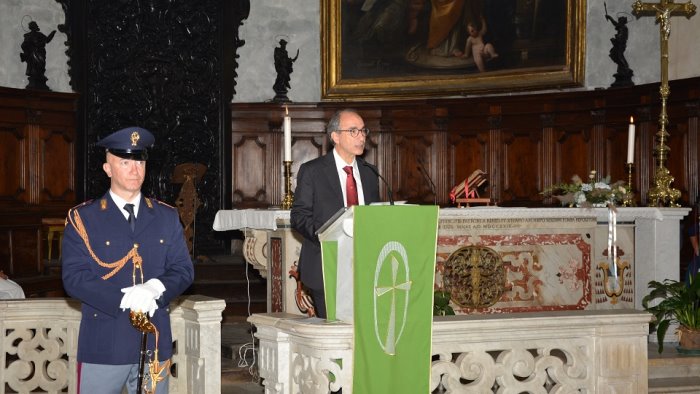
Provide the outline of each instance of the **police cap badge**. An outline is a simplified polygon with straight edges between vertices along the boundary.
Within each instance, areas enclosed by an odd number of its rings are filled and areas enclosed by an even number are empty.
[[[97,142],[97,146],[103,147],[109,152],[119,157],[136,160],[147,160],[148,157],[147,150],[153,146],[155,138],[151,132],[141,127],[128,127],[117,131],[105,137]]]

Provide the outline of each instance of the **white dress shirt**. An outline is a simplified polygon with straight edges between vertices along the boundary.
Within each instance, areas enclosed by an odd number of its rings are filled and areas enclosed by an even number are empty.
[[[335,161],[343,195],[343,200],[344,206],[347,206],[347,195],[346,186],[347,174],[343,168],[349,165],[353,166],[353,175],[355,179],[358,195],[358,205],[365,205],[363,190],[360,174],[358,169],[357,160],[354,159],[352,163],[346,163],[339,155],[335,149],[333,149],[333,153]]]

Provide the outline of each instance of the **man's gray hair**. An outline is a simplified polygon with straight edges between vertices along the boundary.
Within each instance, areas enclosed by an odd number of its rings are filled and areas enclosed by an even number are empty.
[[[344,113],[353,113],[359,116],[358,112],[355,109],[347,108],[336,111],[329,121],[326,127],[326,132],[329,139],[334,146],[335,144],[331,136],[332,132],[339,130],[339,126],[341,115]]]

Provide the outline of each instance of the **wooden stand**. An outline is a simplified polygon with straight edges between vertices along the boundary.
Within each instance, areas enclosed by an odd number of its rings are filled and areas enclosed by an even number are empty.
[[[458,209],[459,208],[463,207],[462,203],[464,206],[469,207],[473,204],[480,204],[491,205],[491,199],[489,198],[461,198],[455,200],[457,204]]]

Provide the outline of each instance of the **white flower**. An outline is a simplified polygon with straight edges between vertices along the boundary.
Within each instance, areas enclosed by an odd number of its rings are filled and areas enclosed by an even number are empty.
[[[581,185],[581,189],[583,192],[587,192],[592,191],[592,187],[591,185],[586,183]]]
[[[596,182],[594,186],[595,188],[600,189],[606,189],[610,190],[611,189],[609,185],[605,183],[601,182]]]
[[[586,197],[584,193],[578,192],[576,196],[576,202],[580,204],[586,201]]]

